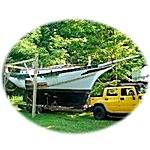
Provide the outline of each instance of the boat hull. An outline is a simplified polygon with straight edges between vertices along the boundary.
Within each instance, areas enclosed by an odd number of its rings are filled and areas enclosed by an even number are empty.
[[[100,76],[104,73],[113,68],[111,67],[100,70],[96,69],[86,69],[69,72],[66,72],[58,74],[54,74],[42,75],[37,77],[37,82],[38,84],[42,83],[46,83],[46,86],[42,88],[44,89],[48,89],[61,90],[65,89],[66,90],[91,90],[91,89],[95,82],[98,78]],[[24,89],[26,89],[26,81],[29,80],[32,87],[33,89],[33,83],[31,79],[29,78],[22,78],[12,77],[13,76],[9,77],[9,80],[14,83],[17,87]]]
[[[59,106],[64,106],[76,108],[82,108],[85,104],[88,98],[90,92],[95,82],[98,78],[100,76],[104,73],[111,69],[112,67],[100,69],[95,68],[89,69],[85,69],[74,71],[65,72],[57,74],[51,74],[38,76],[37,81],[37,85],[40,85],[42,82],[44,86],[37,86],[37,105],[43,105],[50,106],[54,105]],[[10,80],[19,87],[25,89],[25,94],[24,99],[27,103],[31,103],[32,105],[33,93],[33,82],[27,78],[19,78],[11,77]]]
[[[75,108],[83,108],[88,98],[90,91],[88,90],[56,90],[42,89],[37,91],[37,99],[36,101],[37,105],[48,106],[63,106]],[[25,90],[24,101],[25,101],[32,104],[32,99],[33,91],[31,90],[27,90],[26,92]]]

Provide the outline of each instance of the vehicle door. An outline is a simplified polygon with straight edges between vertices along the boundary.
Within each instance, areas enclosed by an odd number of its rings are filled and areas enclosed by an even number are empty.
[[[104,101],[105,99],[105,106],[107,109],[107,111],[114,113],[118,112],[119,110],[119,102],[118,104],[119,100],[119,89],[117,88],[108,88],[105,92]]]
[[[139,98],[138,100],[137,94],[134,88],[121,88],[121,93],[119,101],[120,112],[126,113],[130,113],[138,104],[139,102]]]

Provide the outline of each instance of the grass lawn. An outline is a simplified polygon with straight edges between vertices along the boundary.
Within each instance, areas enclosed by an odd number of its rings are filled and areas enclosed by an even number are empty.
[[[99,121],[94,119],[94,118],[91,114],[81,113],[83,114],[75,113],[57,112],[46,113],[38,114],[37,114],[35,118],[33,118],[31,117],[31,113],[23,112],[21,112],[25,117],[39,125],[45,128],[56,131],[70,133],[82,133],[94,131],[102,129],[114,124],[115,123],[119,121],[115,120],[109,120],[111,119],[103,120]]]

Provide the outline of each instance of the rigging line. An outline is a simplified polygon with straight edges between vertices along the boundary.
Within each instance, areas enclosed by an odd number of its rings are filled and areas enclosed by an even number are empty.
[[[25,62],[24,65],[27,70],[27,74],[28,73],[31,80],[33,81],[33,79],[31,75],[27,66]]]

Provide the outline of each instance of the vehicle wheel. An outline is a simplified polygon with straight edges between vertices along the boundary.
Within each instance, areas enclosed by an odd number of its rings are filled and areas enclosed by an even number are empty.
[[[105,118],[106,114],[106,112],[104,108],[105,107],[99,106],[94,106],[93,111],[94,118],[97,120],[101,120],[101,119]]]

